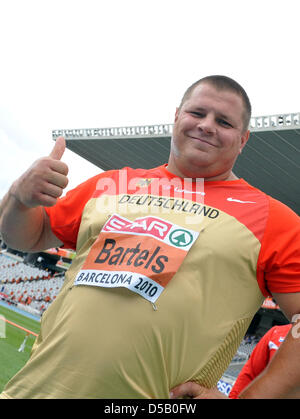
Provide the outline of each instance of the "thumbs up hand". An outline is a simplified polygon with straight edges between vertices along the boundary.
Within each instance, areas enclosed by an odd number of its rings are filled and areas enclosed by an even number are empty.
[[[67,176],[68,172],[68,167],[61,159],[65,151],[66,145],[64,137],[58,137],[52,150],[49,156],[41,158],[34,162],[32,166],[18,179],[13,184],[12,192],[16,199],[27,208],[31,208],[39,206],[53,206],[62,194],[64,189],[68,185],[68,180]]]

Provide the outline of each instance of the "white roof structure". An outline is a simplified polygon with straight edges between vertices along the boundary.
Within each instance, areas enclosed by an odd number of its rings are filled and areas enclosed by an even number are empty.
[[[291,207],[294,211],[300,214],[300,113],[285,114],[253,117],[250,122],[250,138],[243,152],[237,160],[234,170],[235,174]],[[170,141],[174,124],[159,124],[153,125],[103,128],[93,128],[57,129],[52,131],[53,140],[62,135],[66,138],[67,148],[104,170],[117,169],[128,166],[135,168],[151,168],[167,162],[169,154]]]

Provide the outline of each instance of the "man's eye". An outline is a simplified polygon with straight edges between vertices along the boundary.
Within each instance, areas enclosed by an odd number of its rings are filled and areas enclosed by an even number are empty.
[[[204,117],[205,115],[203,113],[199,112],[193,112],[192,110],[191,114],[198,117]]]
[[[219,124],[224,125],[222,126],[232,127],[232,126],[228,121],[221,119],[218,120]]]

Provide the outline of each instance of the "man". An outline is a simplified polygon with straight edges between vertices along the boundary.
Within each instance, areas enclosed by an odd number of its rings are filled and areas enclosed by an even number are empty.
[[[289,318],[300,312],[299,240],[300,234],[299,217],[287,207],[237,178],[231,169],[249,138],[248,126],[252,108],[244,89],[232,79],[222,76],[212,76],[200,80],[188,89],[175,115],[174,129],[168,164],[149,170],[127,168],[123,170],[106,172],[85,182],[57,201],[67,183],[67,166],[61,160],[65,146],[63,138],[58,138],[50,156],[39,160],[13,184],[3,201],[1,209],[1,232],[9,246],[33,252],[51,247],[62,246],[76,249],[77,256],[68,272],[62,291],[43,316],[41,330],[29,362],[6,386],[1,397],[39,398],[168,398],[170,389],[175,388],[174,397],[192,387],[196,397],[199,387],[210,393],[227,367],[264,297],[272,293]],[[289,377],[282,383],[281,362],[275,364],[274,371],[257,385],[249,396],[258,397],[267,389],[270,397],[288,394],[291,382],[294,387],[300,384],[299,362],[299,340],[292,337],[281,346],[289,357],[286,370]],[[276,384],[274,392],[269,383]]]

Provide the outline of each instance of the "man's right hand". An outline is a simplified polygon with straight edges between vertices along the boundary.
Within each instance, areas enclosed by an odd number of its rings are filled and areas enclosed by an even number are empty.
[[[55,205],[56,201],[62,195],[64,188],[68,185],[68,180],[67,176],[68,172],[68,167],[61,159],[64,153],[66,146],[65,139],[62,137],[58,137],[52,150],[49,156],[41,158],[34,162],[32,166],[18,179],[14,183],[11,189],[11,194],[22,204],[27,208],[31,208],[39,206],[44,206],[49,207]]]

